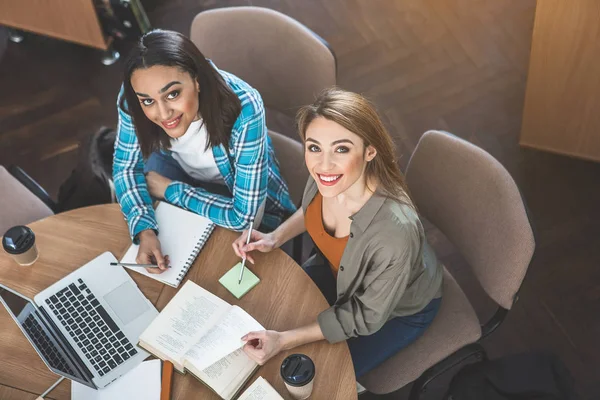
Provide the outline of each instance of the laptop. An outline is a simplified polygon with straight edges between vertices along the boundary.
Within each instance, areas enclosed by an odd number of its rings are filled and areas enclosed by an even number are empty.
[[[0,284],[0,300],[4,305],[49,369],[59,375],[96,389],[103,388],[142,362],[150,354],[136,346],[140,334],[159,313],[122,267],[110,266],[110,262],[118,262],[110,252],[106,252],[36,295],[33,301]]]

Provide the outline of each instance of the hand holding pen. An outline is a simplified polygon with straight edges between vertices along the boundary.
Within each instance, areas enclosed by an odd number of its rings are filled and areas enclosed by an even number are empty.
[[[136,264],[148,264],[152,266],[146,267],[147,272],[155,274],[159,274],[167,270],[169,263],[169,257],[162,254],[160,242],[157,236],[153,230],[148,229],[140,232],[138,235],[139,241],[139,247],[136,259]]]
[[[253,258],[250,254],[251,251],[257,250],[266,253],[278,247],[277,241],[273,233],[263,233],[254,229],[251,232],[247,231],[243,232],[241,236],[232,243],[233,250],[237,256],[243,259],[246,258],[250,263],[254,264],[255,262]]]

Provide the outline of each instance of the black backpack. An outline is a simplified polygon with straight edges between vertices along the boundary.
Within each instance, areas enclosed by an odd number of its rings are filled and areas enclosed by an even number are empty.
[[[58,199],[58,211],[61,212],[86,206],[116,202],[112,177],[112,167],[114,146],[116,138],[116,130],[103,127],[100,130],[84,138],[81,143],[77,165],[72,171],[70,175],[59,188]]]
[[[547,353],[526,353],[478,363],[465,366],[456,374],[450,383],[449,391],[444,399],[448,400],[573,400],[577,398],[574,389],[574,383],[570,373],[558,357]]]

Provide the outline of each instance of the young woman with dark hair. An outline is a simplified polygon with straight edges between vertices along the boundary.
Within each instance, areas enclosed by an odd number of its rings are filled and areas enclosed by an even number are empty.
[[[286,214],[294,212],[295,208],[290,199],[286,184],[282,178],[266,128],[263,102],[258,92],[240,79],[219,69],[202,55],[199,49],[185,36],[173,31],[155,30],[142,36],[127,60],[122,87],[118,102],[119,123],[113,165],[113,175],[117,197],[128,224],[132,240],[140,245],[137,263],[158,263],[160,269],[148,272],[163,272],[168,261],[162,253],[157,236],[158,228],[152,206],[152,198],[160,199],[209,218],[219,226],[240,231],[248,227],[250,221],[256,219],[255,227],[261,221],[265,228],[272,229],[278,226]]]
[[[303,197],[302,207],[271,234],[253,230],[250,243],[246,246],[247,230],[233,244],[234,251],[253,263],[251,251],[268,252],[306,230],[315,243],[318,252],[302,266],[322,292],[330,305],[312,324],[283,332],[270,331],[250,332],[241,339],[247,341],[243,350],[260,365],[281,351],[307,343],[325,339],[332,343],[347,340],[357,377],[361,377],[419,337],[431,323],[439,308],[441,300],[442,267],[427,242],[422,225],[396,161],[395,146],[373,106],[362,95],[331,88],[321,94],[315,103],[300,110],[297,119],[299,133],[304,143],[306,164],[310,174]]]

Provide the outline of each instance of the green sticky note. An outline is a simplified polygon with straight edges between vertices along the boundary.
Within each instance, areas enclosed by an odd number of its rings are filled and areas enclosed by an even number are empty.
[[[242,263],[240,262],[235,265],[218,280],[227,289],[238,299],[239,299],[260,282],[260,279],[250,270],[246,266],[241,283],[238,283],[242,265]]]

